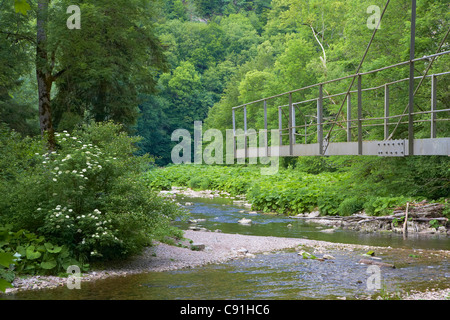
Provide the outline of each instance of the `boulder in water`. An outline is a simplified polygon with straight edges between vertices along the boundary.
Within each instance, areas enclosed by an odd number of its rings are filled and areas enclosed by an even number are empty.
[[[244,218],[238,221],[239,224],[248,225],[249,225],[253,222],[251,221],[253,220]]]

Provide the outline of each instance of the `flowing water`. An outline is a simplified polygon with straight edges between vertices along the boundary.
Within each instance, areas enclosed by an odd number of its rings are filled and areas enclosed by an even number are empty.
[[[328,251],[335,259],[322,262],[310,259],[302,259],[293,249],[274,253],[257,255],[252,259],[242,259],[195,268],[164,272],[155,272],[111,278],[82,284],[81,290],[68,290],[65,286],[57,289],[23,292],[10,296],[11,299],[82,299],[88,300],[103,299],[149,299],[153,300],[200,299],[285,299],[338,299],[344,297],[348,299],[356,299],[374,294],[367,286],[369,277],[368,266],[357,263],[362,256],[351,251],[333,250]],[[383,260],[394,263],[396,268],[381,268],[381,279],[383,288],[391,293],[413,290],[423,290],[427,288],[450,288],[450,267],[446,258],[437,254],[430,255],[422,254],[420,249],[450,249],[450,241],[448,237],[442,236],[417,237],[411,236],[405,241],[402,236],[391,234],[364,234],[348,231],[338,230],[330,234],[321,232],[320,226],[308,224],[303,221],[282,216],[266,215],[261,214],[251,215],[242,207],[233,205],[228,199],[184,199],[178,200],[193,203],[189,208],[191,212],[191,219],[199,220],[198,224],[207,229],[213,231],[218,229],[226,233],[303,238],[341,243],[349,243],[400,248],[404,250],[387,250],[381,253]],[[248,226],[236,223],[244,217],[251,218],[252,224]],[[186,229],[191,225],[186,222],[178,221],[174,223],[181,228]],[[415,257],[409,256],[414,252]]]

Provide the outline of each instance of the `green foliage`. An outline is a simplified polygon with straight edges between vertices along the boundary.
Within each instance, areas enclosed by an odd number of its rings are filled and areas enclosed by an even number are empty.
[[[436,229],[438,229],[440,226],[440,222],[438,220],[434,219],[432,220],[430,220],[429,223],[430,227]]]
[[[150,188],[156,190],[170,190],[172,186],[189,187],[195,189],[209,189],[225,191],[233,195],[245,195],[252,204],[253,209],[265,212],[276,212],[281,214],[292,215],[319,210],[322,215],[333,215],[348,216],[363,210],[368,214],[374,216],[389,215],[396,208],[405,206],[408,201],[417,200],[423,198],[413,198],[398,191],[396,196],[391,196],[391,190],[372,194],[364,192],[364,186],[354,182],[354,173],[344,168],[335,172],[324,172],[317,174],[310,174],[291,167],[284,169],[280,168],[279,173],[272,176],[262,176],[259,166],[232,166],[182,165],[176,165],[163,168],[153,168],[144,174],[143,179]],[[338,159],[331,159],[334,164],[339,163]]]
[[[55,275],[61,272],[65,272],[69,266],[74,265],[79,266],[81,270],[85,271],[89,268],[89,264],[82,263],[72,257],[73,255],[66,245],[59,246],[47,241],[43,236],[39,236],[26,230],[13,231],[12,225],[0,226],[0,291],[4,291],[7,287],[13,287],[9,284],[15,279],[16,275],[25,274],[51,274]]]
[[[14,0],[15,11],[24,15],[27,15],[27,13],[31,8],[29,4],[28,4],[26,0]]]
[[[132,154],[136,151],[135,143],[139,140],[127,135],[119,125],[104,123],[83,127],[72,134],[65,132],[56,134],[58,150],[50,153],[35,152],[37,147],[32,143],[19,151],[26,154],[23,164],[13,167],[9,166],[8,179],[0,179],[1,187],[10,191],[1,194],[2,214],[0,218],[3,223],[11,223],[17,231],[23,229],[43,236],[50,242],[65,246],[75,256],[84,261],[119,258],[140,252],[145,247],[151,244],[151,240],[173,234],[174,230],[170,226],[170,221],[181,213],[176,205],[159,197],[142,183],[141,172],[148,168],[148,163],[152,160],[147,156],[137,157]],[[37,259],[42,252],[30,246],[25,253],[29,259]],[[2,147],[2,152],[11,149],[17,141],[8,139]],[[46,263],[41,267],[50,268],[53,264]],[[45,247],[46,252],[51,253],[52,248]],[[16,152],[15,157],[19,158],[20,153]],[[8,168],[8,163],[2,165]]]
[[[144,174],[144,179],[151,188],[157,190],[168,189],[172,186],[181,186],[195,188],[220,190],[228,192],[233,195],[246,195],[255,210],[260,210],[266,212],[276,212],[286,214],[295,214],[312,211],[319,207],[324,214],[337,214],[340,196],[334,197],[334,193],[328,195],[329,203],[323,199],[330,184],[337,185],[342,181],[347,174],[325,174],[321,175],[301,174],[297,171],[292,169],[282,170],[277,176],[263,176],[260,172],[260,168],[256,167],[234,166],[235,167],[221,166],[179,165],[177,166],[170,166],[163,169],[155,168]]]
[[[208,178],[206,177],[193,177],[193,178],[189,180],[188,185],[190,188],[195,189],[207,190],[209,188],[210,182]]]
[[[155,92],[157,82],[155,77],[158,72],[167,70],[161,44],[155,33],[154,18],[158,12],[153,1],[127,0],[111,1],[98,0],[78,4],[82,13],[82,29],[69,32],[61,26],[66,24],[66,8],[73,3],[66,1],[53,5],[50,9],[49,34],[50,48],[57,61],[58,69],[61,73],[56,82],[57,92],[52,102],[54,122],[59,131],[73,129],[76,124],[87,119],[99,122],[111,120],[122,123],[129,129],[137,122],[138,114],[139,94],[151,94]]]
[[[13,255],[15,259],[9,264],[14,264],[13,271],[18,274],[26,273],[27,274],[56,274],[65,270],[72,265],[78,265],[83,270],[87,269],[89,265],[81,263],[73,258],[71,253],[67,246],[59,246],[47,241],[44,236],[40,236],[22,229],[14,233],[10,224],[5,226],[0,226],[0,252]]]
[[[444,217],[449,218],[450,218],[450,203],[446,202],[444,205],[442,214],[443,214]]]
[[[364,204],[364,208],[367,214],[373,216],[381,216],[386,215],[391,213],[393,208],[398,207],[403,205],[411,199],[403,197],[369,197],[367,201]]]
[[[324,172],[333,172],[337,171],[337,166],[331,161],[327,158],[323,157],[299,157],[296,161],[295,166],[298,170],[304,172],[312,174],[318,174]]]
[[[338,209],[340,217],[341,216],[348,216],[353,214],[359,211],[363,210],[364,206],[364,200],[363,200],[358,197],[351,197],[353,198],[348,198],[341,202]]]

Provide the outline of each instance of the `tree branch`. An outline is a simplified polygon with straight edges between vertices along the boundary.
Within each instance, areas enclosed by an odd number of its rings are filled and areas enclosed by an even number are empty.
[[[15,38],[17,40],[25,40],[30,42],[34,44],[36,43],[33,37],[23,34],[15,33],[4,31],[0,31],[0,34],[6,34],[8,39],[11,36]]]
[[[326,52],[322,44],[318,38],[316,32],[313,27],[312,25],[308,26],[310,27],[316,40],[319,44],[322,49],[323,53],[323,59],[322,61],[325,68],[326,70],[327,68],[326,63],[327,65],[327,59]]]
[[[320,46],[322,50],[323,54],[323,57],[320,57],[322,61],[322,63],[325,69],[326,72],[327,68],[327,59],[326,52],[324,47],[320,41],[317,35],[318,33],[317,33],[312,25],[313,24],[309,24],[303,23],[303,25],[305,25],[311,28],[313,35],[316,40]],[[323,39],[323,34],[322,37]]]
[[[51,80],[52,82],[56,81],[59,77],[67,71],[67,67],[66,69],[64,69],[51,76]]]

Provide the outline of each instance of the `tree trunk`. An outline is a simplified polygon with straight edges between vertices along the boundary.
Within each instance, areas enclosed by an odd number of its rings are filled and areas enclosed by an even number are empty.
[[[36,57],[36,71],[39,99],[39,117],[41,133],[42,137],[47,139],[48,150],[53,151],[55,148],[55,139],[51,113],[51,91],[53,80],[48,62],[47,41],[48,8],[49,1],[50,0],[38,0],[37,17],[37,34]]]

